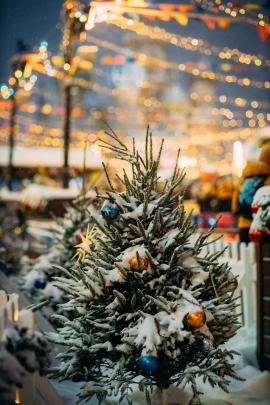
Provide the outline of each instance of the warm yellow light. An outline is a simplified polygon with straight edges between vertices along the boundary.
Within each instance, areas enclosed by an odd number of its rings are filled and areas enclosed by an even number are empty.
[[[25,66],[24,72],[24,76],[27,78],[31,76],[32,72],[32,68],[31,64],[27,62]]]
[[[245,79],[244,77],[242,81],[245,86],[249,86],[250,84],[250,79],[246,78]]]
[[[18,70],[16,70],[14,75],[15,75],[16,78],[18,78],[22,77],[22,71]]]
[[[16,386],[15,393],[15,404],[21,404],[21,400],[19,387],[18,389]]]
[[[251,102],[251,106],[254,108],[258,108],[258,102],[254,100],[254,101]]]
[[[52,111],[52,106],[50,104],[47,104],[43,105],[43,106],[41,110],[43,114],[47,115],[51,113]]]
[[[71,67],[69,63],[65,63],[63,67],[65,71],[68,71],[70,68]]]
[[[12,87],[16,82],[16,79],[13,77],[11,77],[8,82]]]
[[[225,103],[227,101],[227,97],[225,95],[221,95],[219,98],[219,100],[221,103]]]

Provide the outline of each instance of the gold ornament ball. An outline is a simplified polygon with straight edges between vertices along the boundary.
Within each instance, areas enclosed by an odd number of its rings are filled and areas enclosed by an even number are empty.
[[[143,256],[141,256],[138,261],[137,258],[138,257],[132,257],[129,261],[129,265],[131,270],[138,271],[140,271],[147,270],[149,262],[147,257]]]
[[[229,292],[233,292],[238,286],[238,282],[236,278],[231,280],[228,283],[227,288]]]
[[[206,320],[206,315],[204,311],[195,311],[197,312],[188,313],[186,317],[186,321],[189,327],[191,327],[195,329],[200,328],[205,324]]]

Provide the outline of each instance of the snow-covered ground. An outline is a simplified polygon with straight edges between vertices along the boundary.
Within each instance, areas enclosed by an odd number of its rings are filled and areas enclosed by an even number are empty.
[[[245,328],[240,329],[237,335],[227,344],[227,348],[235,350],[239,352],[240,356],[235,357],[235,368],[241,377],[245,378],[245,381],[231,381],[229,395],[218,388],[213,389],[202,382],[199,383],[200,390],[206,394],[202,398],[203,405],[270,405],[270,372],[261,372],[258,368],[256,357],[256,344],[255,327],[249,331]],[[81,384],[68,381],[61,382],[51,381],[58,392],[62,397],[65,405],[76,405],[76,395]],[[187,405],[190,399],[190,394],[189,390],[181,391],[175,388],[168,389],[168,405]],[[135,391],[132,397],[134,405],[147,405],[144,396],[140,391]],[[104,401],[102,405],[119,405],[118,399],[114,398]],[[94,399],[86,403],[89,405],[96,405],[99,403]],[[124,400],[121,404],[128,405]],[[159,403],[155,401],[155,405],[159,405]]]

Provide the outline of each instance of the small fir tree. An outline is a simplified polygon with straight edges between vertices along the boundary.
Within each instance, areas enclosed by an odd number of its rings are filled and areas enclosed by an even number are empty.
[[[66,212],[63,218],[55,218],[56,226],[52,229],[54,240],[48,251],[40,256],[36,259],[30,259],[24,255],[21,262],[24,275],[21,281],[21,288],[31,298],[33,302],[38,303],[43,300],[48,298],[52,299],[52,306],[56,302],[61,302],[64,298],[63,293],[53,285],[52,280],[53,276],[60,275],[55,265],[66,267],[70,266],[73,262],[73,258],[76,253],[75,245],[80,243],[87,227],[92,228],[93,222],[90,215],[96,212],[96,204],[95,193],[89,192],[79,197],[71,203],[66,205]]]
[[[70,300],[61,306],[73,314],[72,318],[55,315],[60,325],[57,333],[50,336],[50,340],[67,346],[67,350],[59,355],[60,363],[52,372],[59,378],[87,381],[79,396],[87,399],[96,395],[100,403],[109,395],[120,395],[119,401],[125,399],[130,403],[129,395],[136,384],[146,395],[146,400],[150,405],[153,388],[157,386],[161,394],[161,403],[166,404],[165,393],[170,384],[183,388],[187,384],[191,385],[193,392],[192,404],[200,404],[199,393],[196,384],[196,377],[201,376],[213,386],[218,385],[227,391],[228,377],[239,378],[233,370],[231,361],[235,352],[219,347],[234,335],[239,326],[235,312],[235,302],[232,292],[237,285],[226,262],[222,264],[217,260],[223,252],[203,255],[202,250],[208,243],[209,233],[195,236],[196,226],[192,222],[191,213],[186,215],[183,203],[183,195],[175,192],[181,185],[184,176],[177,163],[171,178],[162,183],[158,173],[163,141],[156,158],[153,153],[152,136],[147,130],[144,155],[139,153],[133,140],[133,147],[131,152],[114,132],[109,131],[110,141],[102,141],[103,145],[114,152],[118,158],[128,162],[131,168],[131,176],[124,170],[121,179],[125,191],[119,193],[115,189],[105,168],[110,190],[104,195],[98,195],[103,201],[101,214],[93,217],[99,232],[95,239],[95,249],[80,263],[68,269],[63,268],[63,277],[56,277],[56,286],[69,293]]]

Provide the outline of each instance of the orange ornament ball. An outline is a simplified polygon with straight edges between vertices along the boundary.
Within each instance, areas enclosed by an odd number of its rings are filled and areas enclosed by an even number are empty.
[[[205,324],[206,320],[206,315],[204,311],[195,311],[197,312],[188,313],[186,317],[186,321],[189,327],[196,329],[200,328]]]
[[[129,265],[131,270],[136,271],[142,271],[147,270],[149,262],[148,258],[145,256],[141,256],[138,261],[137,257],[132,257],[129,261]]]

